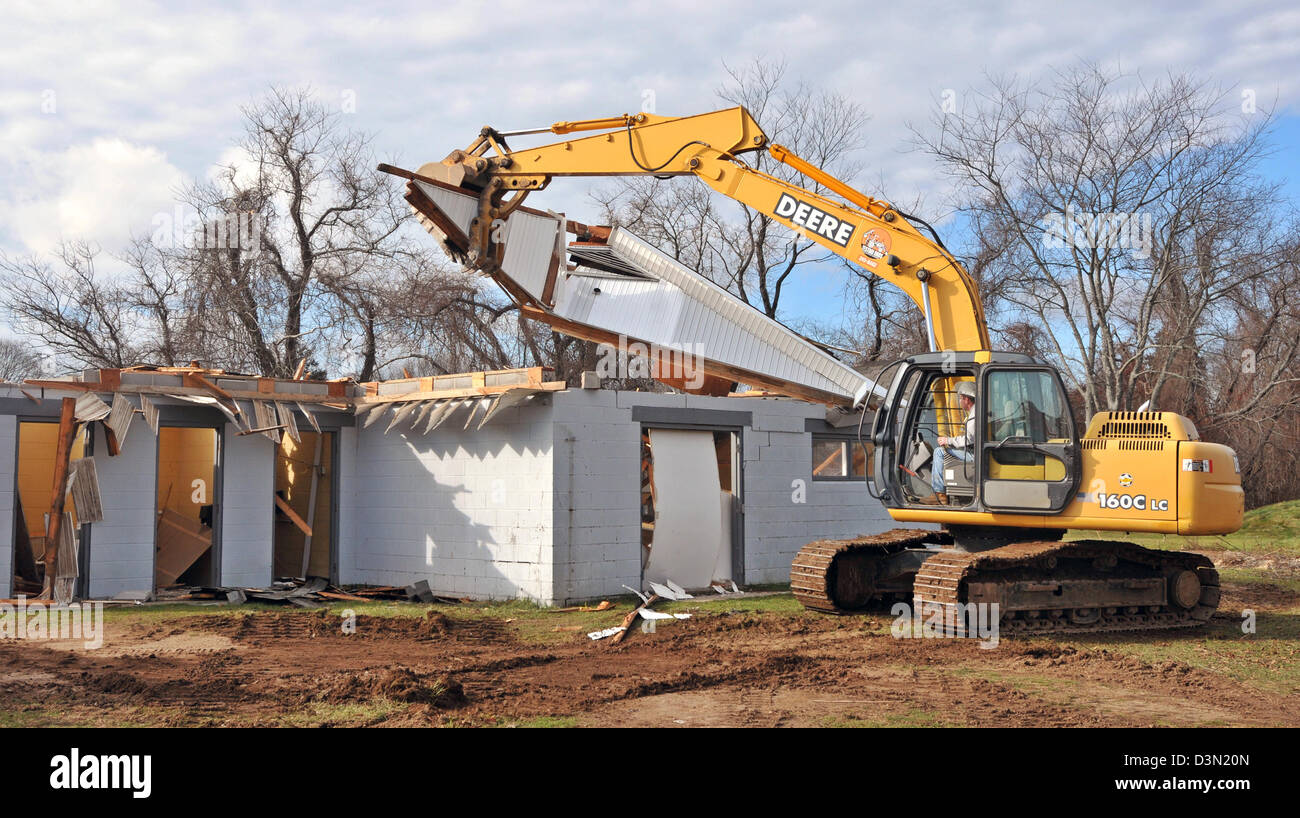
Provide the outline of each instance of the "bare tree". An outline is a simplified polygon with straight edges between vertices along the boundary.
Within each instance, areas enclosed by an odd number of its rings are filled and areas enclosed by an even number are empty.
[[[74,365],[120,367],[143,363],[176,364],[195,359],[214,366],[272,376],[289,376],[304,359],[314,374],[334,373],[369,379],[405,366],[426,366],[432,371],[505,367],[522,353],[510,304],[484,288],[482,281],[437,262],[427,241],[417,231],[402,229],[412,220],[398,182],[376,171],[368,136],[345,129],[341,119],[305,90],[275,90],[246,108],[241,160],[221,169],[215,180],[193,183],[180,192],[179,224],[167,213],[158,214],[151,237],[133,239],[109,275],[100,271],[98,249],[77,241],[64,244],[54,259],[0,257],[0,276],[6,286],[0,298],[19,331],[35,339],[59,359]]]
[[[1259,227],[1276,201],[1272,188],[1260,186],[1254,172],[1266,149],[1267,116],[1260,114],[1254,122],[1232,120],[1224,92],[1178,74],[1149,85],[1087,65],[1061,73],[1050,87],[1027,86],[1012,80],[993,80],[991,89],[956,113],[940,114],[929,131],[915,131],[920,147],[932,154],[959,185],[963,208],[976,226],[981,285],[993,315],[1008,306],[1012,323],[1031,317],[1047,342],[1046,351],[1082,395],[1085,411],[1131,408],[1157,394],[1177,368],[1178,355],[1205,341],[1198,329],[1245,279],[1272,274],[1277,264],[1267,247],[1277,238]],[[1241,264],[1245,245],[1250,245],[1254,264]]]
[[[209,356],[268,375],[289,376],[301,360],[312,357],[320,337],[339,313],[329,308],[333,292],[324,284],[344,288],[351,275],[385,262],[399,268],[408,249],[398,231],[411,216],[397,186],[376,171],[368,135],[344,129],[338,115],[306,90],[273,89],[264,99],[244,108],[245,134],[239,145],[245,159],[223,170],[215,182],[192,184],[183,194],[184,203],[201,214],[205,225],[229,224],[225,241],[200,241],[183,254],[191,278],[192,308],[205,319],[196,325],[196,344],[209,351]]]
[[[0,279],[5,287],[0,300],[18,332],[36,338],[60,361],[70,365],[121,367],[144,361],[172,362],[174,351],[169,311],[175,307],[175,285],[171,269],[141,241],[134,242],[117,262],[127,266],[127,272],[113,276],[99,271],[100,250],[85,242],[68,241],[59,246],[54,260],[0,256]]]
[[[43,376],[46,368],[43,358],[28,345],[10,338],[2,338],[0,342],[0,381],[12,383],[21,381],[28,378],[35,378]]]

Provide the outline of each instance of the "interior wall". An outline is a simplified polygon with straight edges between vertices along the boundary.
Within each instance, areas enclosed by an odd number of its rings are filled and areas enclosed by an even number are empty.
[[[275,490],[312,529],[311,553],[307,572],[308,576],[330,577],[330,551],[333,540],[332,523],[334,433],[302,431],[300,443],[285,435],[277,452],[276,463]],[[274,576],[300,576],[302,572],[302,555],[307,536],[288,516],[277,510],[274,537]],[[313,470],[316,476],[314,517],[310,520]],[[320,446],[319,468],[315,468],[317,451],[318,442]]]
[[[200,507],[213,503],[216,447],[216,429],[209,428],[161,427],[159,435],[158,476],[158,509],[167,508],[193,520],[200,520]],[[196,488],[195,481],[202,481],[202,486]]]
[[[45,532],[44,515],[49,511],[51,491],[53,484],[59,425],[55,422],[28,421],[19,423],[18,444],[17,487],[30,536],[43,539]],[[85,455],[85,434],[84,430],[75,438],[70,460],[76,460]],[[75,511],[70,497],[64,510]]]
[[[175,582],[205,584],[214,580],[212,563],[213,521],[205,518],[204,508],[214,506],[217,430],[210,428],[162,427],[159,431],[157,494],[156,506],[160,515],[166,510],[179,516],[186,524],[172,527],[167,516],[160,517],[155,584],[161,586]],[[185,561],[196,551],[200,552],[197,558],[174,579],[165,573],[169,566],[175,565],[163,549],[180,549],[186,554]]]

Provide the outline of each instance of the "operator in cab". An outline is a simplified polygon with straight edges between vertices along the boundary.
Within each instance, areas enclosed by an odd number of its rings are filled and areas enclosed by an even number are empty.
[[[938,436],[931,467],[931,487],[934,493],[921,502],[931,505],[945,505],[949,503],[944,477],[945,463],[972,462],[975,431],[975,387],[973,382],[961,381],[956,386],[957,399],[960,407],[965,415],[964,434],[954,437]]]

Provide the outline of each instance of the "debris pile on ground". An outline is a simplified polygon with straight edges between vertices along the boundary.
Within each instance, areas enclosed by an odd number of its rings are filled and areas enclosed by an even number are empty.
[[[426,603],[458,603],[464,600],[432,594],[425,580],[408,587],[388,586],[346,589],[331,585],[325,578],[313,577],[305,580],[297,578],[276,580],[268,588],[257,588],[226,586],[196,586],[178,585],[160,589],[155,595],[144,592],[128,592],[119,595],[117,599],[141,602],[153,599],[166,602],[205,601],[238,605],[249,601],[291,605],[304,608],[318,608],[332,601],[370,602],[375,601],[408,601]]]

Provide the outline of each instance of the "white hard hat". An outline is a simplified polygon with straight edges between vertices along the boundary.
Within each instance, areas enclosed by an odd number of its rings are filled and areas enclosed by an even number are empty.
[[[975,401],[976,393],[975,384],[970,381],[961,381],[956,386],[956,394],[963,397],[963,395]]]

